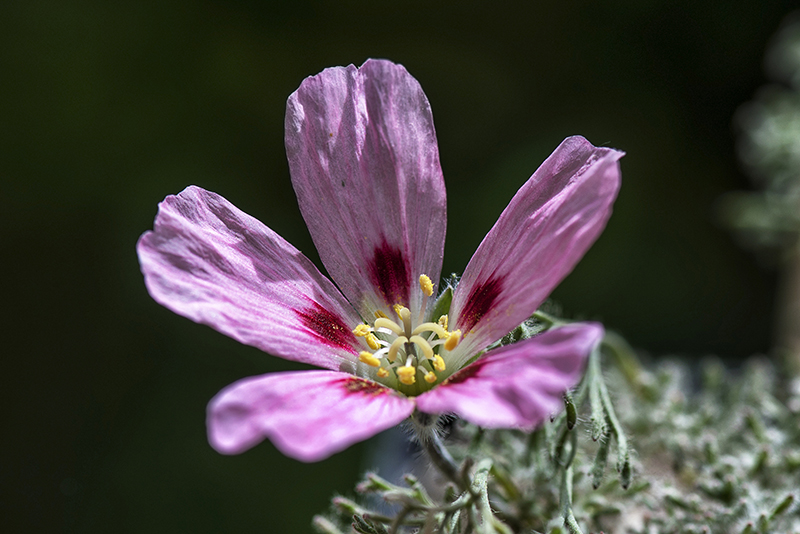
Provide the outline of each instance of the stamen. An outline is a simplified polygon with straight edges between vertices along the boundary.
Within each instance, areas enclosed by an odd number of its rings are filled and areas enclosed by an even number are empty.
[[[400,382],[406,385],[411,385],[415,383],[416,368],[409,366],[400,367],[396,370]]]
[[[357,325],[357,327],[353,330],[353,334],[359,337],[364,337],[368,335],[371,331],[372,330],[370,326],[362,323],[362,324]]]
[[[388,318],[388,316],[383,312],[379,310],[376,310],[374,313],[376,319],[381,318]]]
[[[396,359],[397,353],[404,344],[408,342],[408,339],[404,336],[400,336],[394,340],[388,350],[387,358],[391,363]]]
[[[436,340],[429,339],[428,341],[432,348],[434,348],[438,346],[442,346],[445,344],[446,340],[438,339],[434,339]],[[430,338],[434,338],[433,334],[431,334]]]
[[[359,361],[364,363],[373,367],[380,367],[380,360],[371,353],[364,351],[362,351],[359,356]]]
[[[419,278],[420,287],[423,293],[423,299],[422,304],[420,308],[418,317],[417,322],[421,323],[424,319],[424,315],[427,308],[428,299],[433,293],[433,284],[430,278],[426,274],[421,274]]]
[[[447,330],[448,326],[448,316],[449,315],[445,314],[438,319],[438,324],[445,330]]]
[[[420,286],[424,294],[429,297],[433,294],[433,284],[430,278],[427,275],[423,274],[419,277]]]
[[[443,359],[440,355],[435,355],[433,359],[433,363],[432,364],[435,370],[440,371],[440,372],[445,370],[445,363]]]
[[[381,345],[379,343],[378,339],[374,334],[370,333],[365,336],[365,339],[369,347],[373,350],[377,350],[379,349]]]
[[[414,335],[409,338],[409,342],[416,344],[422,351],[426,359],[432,359],[434,354],[433,350],[427,340],[418,335]]]
[[[414,329],[411,333],[413,335],[417,335],[423,332],[427,331],[431,331],[435,333],[441,339],[445,339],[449,337],[450,333],[446,331],[446,327],[443,327],[439,324],[429,322],[421,324]]]
[[[398,303],[393,305],[393,310],[394,310],[396,315],[400,316],[400,311],[403,307],[402,305]]]
[[[382,367],[380,367],[377,372],[377,376],[381,378],[385,378],[389,376],[389,372],[386,368]]]
[[[457,346],[460,341],[461,337],[461,330],[456,330],[451,332],[444,345],[446,350],[451,351]]]
[[[387,318],[378,318],[375,322],[375,328],[386,328],[394,333],[399,336],[403,335],[405,332],[398,324],[391,320]]]
[[[425,381],[429,383],[434,383],[437,379],[436,375],[433,371],[429,371],[424,377]]]

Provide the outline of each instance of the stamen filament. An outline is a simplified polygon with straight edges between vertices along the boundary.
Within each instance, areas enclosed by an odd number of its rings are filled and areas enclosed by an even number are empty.
[[[422,351],[426,359],[430,359],[434,356],[433,350],[430,345],[425,339],[418,335],[414,335],[409,338],[409,342],[416,344]]]
[[[398,336],[402,336],[405,332],[398,324],[391,320],[384,317],[376,319],[374,324],[376,329],[379,328],[385,328],[389,330]]]
[[[388,350],[387,358],[391,363],[396,359],[397,353],[404,344],[408,342],[408,339],[404,336],[400,336],[394,340]]]
[[[431,331],[435,333],[441,339],[445,339],[449,337],[450,333],[443,327],[439,324],[430,322],[418,325],[411,333],[413,335],[411,336],[419,334],[426,331]]]

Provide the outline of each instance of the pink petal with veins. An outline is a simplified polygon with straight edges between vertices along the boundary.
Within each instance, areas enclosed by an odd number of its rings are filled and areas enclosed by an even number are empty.
[[[369,60],[358,69],[354,66],[330,68],[304,80],[299,89],[288,98],[285,125],[285,140],[292,180],[303,216],[325,267],[347,297],[365,318],[371,318],[376,310],[390,310],[393,304],[400,303],[416,310],[422,303],[417,281],[420,274],[426,274],[437,284],[441,270],[446,224],[446,197],[430,105],[418,82],[403,67],[384,60]]]
[[[620,186],[620,173],[618,161],[624,154],[612,149],[595,147],[582,137],[571,137],[563,141],[515,195],[485,238],[467,266],[455,292],[450,313],[451,324],[463,331],[464,337],[456,361],[461,364],[484,347],[499,339],[532,315],[550,293],[573,268],[599,236],[611,214],[611,207]]]
[[[209,403],[207,422],[209,440],[214,448],[223,454],[239,454],[268,437],[285,455],[307,462],[318,461],[397,424],[410,415],[414,409],[414,401],[375,382],[332,371],[301,371],[262,375],[241,380],[225,388]]]
[[[301,253],[262,223],[239,210],[219,195],[191,186],[176,196],[169,196],[160,204],[154,230],[143,235],[136,246],[148,291],[156,301],[179,314],[211,327],[239,341],[280,357],[331,369],[355,371],[360,344],[350,330],[362,321],[334,285]]]
[[[575,386],[580,378],[586,358],[603,337],[603,327],[596,323],[575,323],[547,331],[533,338],[493,350],[472,364],[452,376],[440,385],[416,398],[418,410],[428,413],[454,413],[472,423],[487,428],[515,428],[531,429],[543,421],[551,414],[563,409],[562,393]]]

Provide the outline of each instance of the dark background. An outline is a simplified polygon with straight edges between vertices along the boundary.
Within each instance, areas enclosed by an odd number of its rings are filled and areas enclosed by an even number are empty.
[[[449,226],[444,272],[460,272],[513,193],[566,135],[582,134],[596,144],[625,149],[622,190],[606,233],[554,295],[570,316],[599,319],[651,354],[679,353],[694,359],[714,352],[732,363],[769,348],[775,278],[713,223],[712,208],[720,193],[749,186],[735,156],[732,114],[765,81],[761,65],[768,39],[790,8],[790,2],[774,0],[710,2],[631,0],[544,3],[421,2],[301,1],[285,2],[170,0],[6,2],[0,8],[0,228],[3,254],[2,435],[0,442],[0,521],[16,532],[306,532],[313,513],[324,510],[332,493],[350,491],[371,444],[356,446],[321,463],[305,465],[281,456],[268,442],[238,457],[221,457],[205,443],[204,405],[220,388],[243,376],[299,367],[244,346],[160,308],[145,292],[134,249],[138,235],[151,227],[159,201],[193,183],[219,193],[317,259],[291,190],[283,145],[284,101],[304,78],[325,68],[382,56],[404,64],[421,83],[432,103],[449,197]]]

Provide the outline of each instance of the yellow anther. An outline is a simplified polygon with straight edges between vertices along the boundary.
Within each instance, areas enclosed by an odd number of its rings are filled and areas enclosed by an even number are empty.
[[[434,383],[437,379],[436,375],[433,371],[429,371],[424,377],[425,381],[429,383]]]
[[[389,376],[389,372],[386,368],[382,367],[380,368],[379,368],[377,372],[377,376],[381,378],[385,378]]]
[[[353,331],[353,335],[354,334],[359,337],[363,337],[368,335],[372,329],[366,324],[361,323],[363,324],[359,324]]]
[[[434,323],[428,322],[430,323],[424,323],[418,326],[412,331],[412,335],[416,335],[428,331],[436,333],[439,339],[444,339],[448,338],[450,334],[441,325]]]
[[[419,278],[420,286],[423,292],[427,296],[431,296],[433,293],[433,284],[430,278],[427,275],[423,274]]]
[[[433,359],[433,363],[432,364],[435,370],[440,371],[440,372],[445,370],[445,363],[443,359],[440,355],[435,355]]]
[[[448,327],[448,315],[446,314],[439,317],[438,324],[446,331]]]
[[[368,333],[365,337],[366,337],[366,341],[369,347],[373,350],[377,350],[381,347],[376,336],[372,333]]]
[[[398,367],[396,371],[400,382],[406,385],[411,385],[415,383],[416,368],[411,366]]]
[[[379,310],[375,310],[374,314],[376,318],[387,318],[388,316],[383,312]]]
[[[391,345],[388,351],[387,355],[387,359],[392,363],[395,359],[398,351],[403,345],[409,341],[405,336],[400,336],[394,340]]]
[[[444,345],[446,350],[451,351],[457,346],[460,341],[461,337],[461,330],[456,330],[451,332]]]
[[[400,310],[405,307],[398,303],[393,305],[393,310],[394,310],[396,315],[400,316]]]
[[[384,328],[388,329],[398,336],[404,334],[404,330],[398,324],[391,320],[387,318],[377,318],[374,324],[375,328]]]
[[[422,351],[426,359],[429,359],[433,358],[433,350],[427,340],[418,335],[414,335],[409,338],[409,342],[416,344]]]
[[[366,351],[361,351],[359,357],[359,361],[360,361],[370,366],[375,367],[380,367],[380,360],[373,355],[373,354]]]

